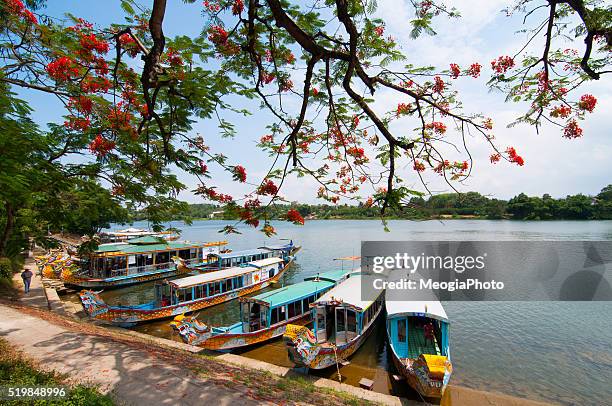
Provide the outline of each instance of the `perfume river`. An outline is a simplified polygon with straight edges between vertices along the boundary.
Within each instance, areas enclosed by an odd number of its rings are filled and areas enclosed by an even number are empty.
[[[451,322],[451,351],[454,369],[452,384],[563,404],[587,404],[612,402],[612,302],[448,302],[444,305]],[[389,221],[390,232],[384,232],[380,221],[360,220],[317,220],[300,227],[281,222],[275,223],[279,238],[287,238],[302,246],[294,266],[285,274],[283,284],[299,282],[305,277],[331,269],[357,267],[359,263],[333,261],[338,257],[359,255],[362,240],[596,240],[612,240],[612,221],[567,221],[529,222],[477,220],[413,221]],[[376,382],[373,390],[414,398],[415,394],[391,382],[392,368],[385,339],[384,325],[381,317],[374,333],[341,371],[345,382],[354,385],[364,376]],[[190,227],[177,222],[169,225],[182,229],[181,239],[200,241],[230,240],[229,247],[235,250],[257,247],[279,239],[267,240],[262,233],[245,227],[240,229],[241,235],[224,236],[217,232],[227,223],[213,220],[194,222]],[[102,296],[108,303],[135,304],[153,299],[152,283],[104,292]],[[288,367],[292,367],[281,339],[240,352],[245,356]],[[201,311],[199,317],[204,322],[215,325],[228,325],[239,320],[238,302],[234,301]],[[136,327],[138,331],[157,336],[180,340],[169,325],[169,319]],[[334,379],[336,375],[335,367],[318,374]],[[512,264],[508,263],[508,272],[512,272]],[[147,227],[137,223],[135,227]]]

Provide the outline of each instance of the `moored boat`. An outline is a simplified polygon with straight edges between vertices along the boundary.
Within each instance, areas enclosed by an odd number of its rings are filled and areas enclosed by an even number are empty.
[[[308,327],[289,324],[283,337],[287,345],[289,357],[296,365],[316,369],[321,369],[336,365],[350,357],[363,343],[373,329],[374,323],[384,306],[384,291],[380,290],[367,289],[362,292],[362,287],[368,284],[369,275],[356,273],[340,283],[310,305],[314,323],[312,331]]]
[[[171,324],[179,333],[185,342],[208,349],[219,350],[229,350],[263,342],[283,335],[288,324],[307,325],[313,320],[309,305],[338,283],[349,276],[349,272],[345,270],[337,270],[319,274],[308,278],[301,282],[254,296],[240,298],[240,321],[229,326],[221,327],[214,327],[198,321],[196,317],[189,317],[182,315],[177,316]]]
[[[131,227],[130,228],[119,230],[102,232],[98,233],[98,237],[101,243],[109,243],[126,242],[131,239],[148,236],[162,238],[166,240],[177,240],[179,236],[171,231],[164,231],[158,232]]]
[[[449,327],[449,321],[443,307],[439,301],[398,301],[387,298],[386,305],[387,316],[386,321],[387,334],[394,365],[401,375],[407,380],[408,384],[422,396],[430,398],[441,398],[448,383],[452,372],[452,366],[450,358]]]
[[[171,317],[199,310],[250,294],[262,289],[279,280],[283,273],[293,261],[286,262],[282,258],[273,257],[247,263],[242,266],[225,269],[220,271],[204,273],[154,284],[155,301],[133,306],[109,305],[104,302],[97,291],[85,290],[79,293],[85,312],[92,318],[116,325],[127,327],[143,322]],[[190,268],[183,266],[178,266],[182,268]]]
[[[134,284],[178,276],[193,271],[187,268],[179,268],[171,258],[175,256],[182,259],[186,265],[196,268],[205,266],[209,255],[219,253],[220,247],[228,243],[226,241],[201,243],[182,241],[167,241],[159,237],[145,236],[123,242],[104,244],[99,245],[96,251],[90,254],[88,258],[81,258],[78,267],[64,268],[59,276],[65,284],[82,288],[91,288],[95,289],[121,287]]]

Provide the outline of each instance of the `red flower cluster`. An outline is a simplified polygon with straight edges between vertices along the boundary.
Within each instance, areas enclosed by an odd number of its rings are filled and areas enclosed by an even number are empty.
[[[375,34],[379,37],[381,37],[383,36],[385,27],[382,25],[374,28],[374,30]]]
[[[352,156],[357,164],[361,164],[367,162],[367,156],[366,158],[364,149],[356,146],[355,146],[348,148],[346,151],[347,155]]]
[[[209,200],[216,201],[222,203],[230,203],[233,199],[231,195],[217,193],[214,189],[214,187],[207,187],[203,185],[200,185],[197,190],[198,193],[206,196]]]
[[[422,172],[426,170],[425,164],[422,162],[415,160],[414,162],[413,169],[418,172]]]
[[[70,108],[74,108],[78,111],[83,114],[89,115],[92,111],[93,107],[93,103],[91,99],[87,97],[83,96],[75,97],[70,99],[68,104]]]
[[[50,77],[57,81],[66,81],[76,77],[79,75],[79,70],[74,60],[64,56],[59,58],[54,61],[50,62],[45,68],[48,73]]]
[[[287,213],[287,220],[292,222],[296,224],[304,225],[304,219],[298,211],[294,209],[290,209]]]
[[[131,129],[131,125],[132,115],[129,111],[122,109],[123,106],[120,101],[115,108],[111,108],[107,116],[111,128],[118,130],[122,130],[127,131]]]
[[[433,122],[426,125],[426,128],[431,129],[433,129],[437,134],[441,134],[440,135],[445,133],[447,128],[444,123],[440,122]]]
[[[64,122],[64,126],[68,129],[78,131],[84,132],[90,128],[91,123],[89,118],[84,118],[69,116],[68,120]]]
[[[80,40],[80,44],[82,48],[90,52],[95,52],[99,54],[104,54],[108,52],[110,48],[108,42],[104,40],[99,39],[96,35],[92,33],[93,34],[81,34]]]
[[[403,114],[408,114],[410,110],[411,106],[408,102],[408,104],[404,103],[399,103],[397,107],[396,114],[396,116],[399,116]]]
[[[201,159],[198,163],[199,169],[201,174],[206,174],[208,172],[208,168],[206,164],[205,164],[203,160],[202,162]]]
[[[501,158],[501,154],[499,153],[495,153],[490,156],[490,161],[491,163],[495,163],[499,162]]]
[[[586,111],[591,112],[593,112],[597,102],[597,99],[593,96],[589,94],[584,94],[586,95],[581,96],[580,100],[578,104],[579,108]]]
[[[131,57],[135,57],[140,51],[140,49],[137,44],[133,37],[128,33],[124,33],[119,37],[119,41],[121,45]]]
[[[272,143],[273,141],[273,135],[265,135],[260,138],[260,142],[261,144],[265,144]]]
[[[502,74],[506,72],[513,67],[514,67],[515,64],[514,59],[508,56],[500,56],[495,60],[491,61],[491,66],[494,71],[498,74]]]
[[[106,156],[109,152],[115,148],[115,142],[105,139],[102,135],[98,134],[94,140],[89,144],[89,149],[91,153],[97,155],[98,157],[102,157]]]
[[[276,195],[278,192],[278,187],[275,185],[273,181],[268,179],[263,182],[262,183],[258,188],[257,190],[257,194],[262,195]]]
[[[568,122],[564,129],[564,133],[563,136],[569,139],[580,138],[583,134],[583,130],[580,128],[575,120],[570,120],[572,121]]]
[[[265,84],[269,84],[270,83],[275,79],[275,75],[271,73],[266,72],[262,72],[260,75],[260,77],[261,81]]]
[[[478,63],[474,63],[469,67],[468,72],[468,74],[473,77],[475,78],[479,77],[481,70],[481,65]]]
[[[238,15],[243,11],[244,7],[244,5],[243,0],[235,0],[232,6],[232,14],[237,15]]]
[[[220,45],[224,45],[227,43],[229,34],[224,28],[218,25],[214,25],[209,28],[208,38],[212,43],[218,46]]]
[[[81,83],[81,90],[86,93],[108,92],[112,85],[110,81],[106,78],[100,77],[86,77]]]
[[[451,77],[454,79],[458,78],[460,74],[460,69],[459,65],[455,64],[456,63],[451,63],[450,66]]]
[[[507,155],[508,153],[508,158],[511,162],[515,163],[520,166],[524,166],[524,161],[522,157],[517,154],[516,150],[512,147],[508,147],[506,150]]]
[[[316,88],[312,88],[312,94],[315,98],[319,93],[319,90]]]
[[[571,110],[572,110],[569,106],[563,105],[561,105],[556,107],[551,111],[550,116],[553,117],[557,118],[558,117],[563,118],[567,118],[571,114]]]
[[[240,165],[237,165],[233,167],[233,179],[242,183],[246,182],[247,175],[244,167]]]
[[[205,0],[203,3],[203,6],[211,12],[217,12],[220,10],[220,6],[218,3]]]
[[[283,79],[285,80],[281,80],[279,84],[280,90],[282,92],[288,91],[292,89],[293,87],[293,83],[292,81],[288,79]]]
[[[436,93],[442,93],[445,87],[445,83],[444,82],[439,76],[435,76],[434,79],[434,85],[432,88],[432,90]]]
[[[444,161],[439,163],[433,170],[437,173],[441,174],[442,175],[445,169],[449,168],[451,166],[449,161],[448,160],[444,160]]]
[[[9,13],[17,15],[23,18],[27,21],[33,24],[38,24],[37,19],[32,12],[26,9],[23,3],[19,0],[5,0],[6,6]]]
[[[294,63],[296,59],[293,53],[291,52],[289,52],[285,57],[285,62],[288,64],[292,64]]]
[[[168,48],[168,50],[166,54],[166,59],[170,65],[175,67],[184,65],[183,64],[183,60],[179,53],[171,48]]]

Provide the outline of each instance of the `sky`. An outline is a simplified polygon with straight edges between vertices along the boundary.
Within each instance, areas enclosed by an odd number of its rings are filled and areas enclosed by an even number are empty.
[[[598,98],[597,108],[581,125],[584,130],[583,138],[572,140],[562,138],[560,128],[545,126],[537,133],[534,127],[521,125],[510,128],[505,127],[526,110],[524,105],[504,102],[504,94],[490,91],[485,85],[486,77],[490,74],[489,61],[501,55],[512,55],[521,48],[527,34],[516,32],[522,28],[522,15],[509,17],[502,11],[509,2],[505,0],[455,0],[447,2],[457,7],[463,17],[458,19],[437,18],[434,23],[435,36],[422,36],[415,41],[409,38],[412,9],[409,0],[379,0],[376,15],[385,20],[385,35],[392,35],[400,45],[409,62],[418,65],[434,65],[446,70],[451,61],[463,67],[477,61],[483,65],[483,74],[480,79],[460,78],[454,84],[459,91],[466,112],[480,112],[494,120],[496,143],[502,148],[513,145],[527,163],[522,167],[503,162],[493,165],[489,163],[490,148],[479,138],[468,139],[469,148],[474,160],[472,175],[464,183],[455,185],[459,191],[476,191],[488,196],[507,199],[520,193],[542,196],[545,192],[556,198],[578,193],[593,195],[612,182],[612,119],[612,81],[609,76],[585,85],[577,94],[590,93]],[[248,108],[252,114],[246,118],[236,114],[224,116],[236,124],[237,136],[233,139],[221,139],[214,120],[201,120],[194,125],[194,133],[200,133],[214,151],[223,151],[233,162],[242,164],[248,169],[249,179],[262,179],[270,163],[267,154],[254,147],[260,137],[267,133],[266,126],[272,122],[271,114],[258,108],[260,104],[233,97],[228,99],[236,108]],[[44,12],[60,18],[67,12],[102,25],[123,20],[118,0],[51,0]],[[176,0],[169,3],[164,25],[165,35],[198,35],[204,24],[200,2],[189,5]],[[34,109],[34,119],[41,124],[62,121],[63,109],[52,96],[30,91],[20,91]],[[283,194],[288,200],[315,203],[318,186],[314,180],[306,178],[289,178],[283,186]],[[408,101],[393,93],[380,90],[377,94],[375,108],[379,111],[392,109],[399,103]],[[236,195],[244,191],[226,174],[216,172],[215,183],[221,191]],[[202,202],[201,198],[190,192],[197,184],[195,178],[180,172],[176,173],[188,188],[178,197],[189,202]],[[413,170],[407,165],[399,170],[407,179],[407,186],[424,191]],[[434,193],[452,191],[433,173],[425,179]],[[536,24],[544,17],[536,13],[527,23]],[[391,128],[401,133],[402,128]]]

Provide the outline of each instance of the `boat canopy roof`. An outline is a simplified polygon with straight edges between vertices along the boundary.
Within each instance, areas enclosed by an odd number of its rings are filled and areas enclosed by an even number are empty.
[[[258,249],[277,250],[286,250],[294,247],[293,246],[292,244],[278,244],[276,245],[267,245],[259,247],[258,248]]]
[[[155,244],[164,243],[167,241],[163,238],[164,237],[148,235],[150,236],[144,236],[136,238],[129,239],[128,242],[130,244],[137,244],[135,245],[144,244]]]
[[[255,268],[246,266],[248,267],[237,267],[229,268],[224,270],[205,273],[187,277],[173,280],[169,282],[172,285],[177,288],[183,288],[212,282],[240,276],[255,271]]]
[[[322,279],[317,281],[308,280],[260,294],[249,298],[242,299],[242,301],[248,301],[263,302],[272,308],[296,301],[306,297],[314,295],[316,293],[334,286],[334,282]]]
[[[258,268],[259,268],[279,263],[283,262],[283,259],[278,257],[271,257],[269,258],[262,259],[260,260],[252,261],[247,264],[247,266],[252,266]]]
[[[345,277],[345,276],[352,271],[347,270],[340,269],[334,270],[310,276],[304,279],[306,281],[319,279],[333,282],[337,282]]]
[[[351,273],[349,277],[330,290],[314,303],[321,304],[342,302],[355,308],[360,311],[364,311],[382,294],[382,290],[368,289],[363,293],[364,297],[362,295],[362,286],[370,286],[373,284],[368,280],[373,278],[373,276],[359,273]]]
[[[254,249],[238,251],[234,251],[227,253],[213,254],[209,254],[217,256],[222,259],[241,257],[245,256],[262,254],[270,252],[270,250],[269,249],[265,249],[257,248],[259,249]]]
[[[163,243],[149,244],[112,243],[106,244],[100,244],[95,252],[98,255],[110,254],[115,255],[125,255],[140,254],[149,252],[168,251],[187,249],[194,248],[199,248],[203,246],[203,244],[194,242],[187,242],[167,241]]]
[[[386,304],[387,318],[390,318],[406,316],[423,316],[448,322],[448,317],[441,303],[437,300],[427,301],[407,301],[389,300],[387,297]]]

